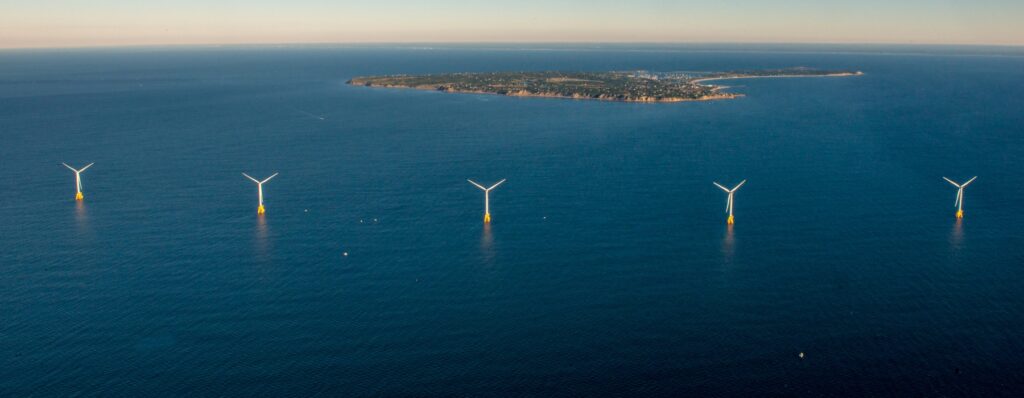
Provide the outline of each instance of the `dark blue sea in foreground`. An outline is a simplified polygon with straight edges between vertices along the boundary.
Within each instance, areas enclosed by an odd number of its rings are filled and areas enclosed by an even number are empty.
[[[1024,50],[1014,48],[727,46],[624,46],[240,47],[1,51],[0,65],[0,396],[601,396],[760,396],[1022,396],[1024,383]],[[507,70],[595,70],[710,71],[791,67],[862,70],[862,77],[723,81],[746,98],[717,102],[653,104],[515,98],[348,86],[345,81],[356,75]],[[711,181],[732,185],[749,180],[736,195],[736,226],[725,226],[725,196]],[[491,196],[493,225],[482,226],[483,196],[466,178],[488,184],[508,178]],[[964,220],[954,219],[956,189],[941,179],[963,180],[980,176],[966,191]],[[96,164],[83,174],[85,202],[74,202],[74,175],[59,163]],[[256,216],[256,187],[242,172],[261,178],[281,172],[265,186],[267,215]]]

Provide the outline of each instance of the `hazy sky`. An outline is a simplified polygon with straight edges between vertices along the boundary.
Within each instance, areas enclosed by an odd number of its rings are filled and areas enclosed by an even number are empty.
[[[381,42],[792,42],[998,44],[1024,45],[1024,0],[816,0],[718,0],[684,1],[652,0],[526,0],[522,1],[398,0],[329,1],[325,0],[268,1],[131,0],[0,0],[0,47],[50,47],[155,44],[320,43]]]

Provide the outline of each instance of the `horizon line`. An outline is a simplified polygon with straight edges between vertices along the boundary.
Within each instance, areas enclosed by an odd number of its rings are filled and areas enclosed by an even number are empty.
[[[865,42],[843,41],[804,42],[792,41],[636,41],[344,41],[300,42],[230,42],[184,43],[110,44],[80,45],[25,46],[0,46],[0,51],[21,50],[52,50],[162,48],[256,47],[277,46],[320,46],[343,45],[353,46],[466,45],[811,45],[834,46],[880,46],[939,47],[963,47],[1024,49],[1024,43],[1015,44],[999,43],[946,43],[902,42]]]

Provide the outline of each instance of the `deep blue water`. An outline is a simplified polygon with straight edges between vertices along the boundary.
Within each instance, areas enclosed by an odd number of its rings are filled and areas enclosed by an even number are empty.
[[[771,395],[1021,396],[1024,383],[1024,49],[880,47],[491,47],[390,48],[317,46],[4,51],[0,61],[0,396],[53,395],[326,396]],[[706,103],[636,104],[449,94],[346,86],[355,75],[500,70],[730,70],[794,66],[863,70],[861,77],[737,80],[726,83],[746,98]],[[482,226],[482,194],[464,179],[487,183],[508,178],[491,196],[493,224]],[[711,181],[730,185],[748,179],[736,197],[736,226],[725,226],[725,196]],[[940,178],[964,179],[980,176],[966,191],[964,221],[954,219],[955,189]],[[266,185],[266,217],[256,217],[256,187],[239,174],[280,175]],[[75,204],[73,174],[59,163],[95,164],[83,174],[85,202]]]

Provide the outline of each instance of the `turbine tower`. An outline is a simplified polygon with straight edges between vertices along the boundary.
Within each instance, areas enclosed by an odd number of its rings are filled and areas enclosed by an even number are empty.
[[[733,188],[729,189],[723,186],[716,182],[713,182],[715,186],[716,186],[724,191],[728,194],[726,210],[728,213],[727,224],[731,225],[734,224],[733,208],[734,200],[734,194],[744,183],[745,185],[746,180],[744,180]]]
[[[485,192],[485,206],[484,223],[490,223],[491,219],[489,211],[489,192],[507,180],[503,179],[488,188],[487,188],[471,180],[466,180],[475,186],[479,188]]]
[[[258,205],[257,214],[265,214],[265,209],[263,203],[263,194],[262,185],[270,180],[275,177],[279,173],[275,173],[269,177],[261,181],[254,178],[242,172],[242,175],[256,183],[258,186]]]
[[[957,208],[956,218],[960,219],[963,218],[963,212],[962,208],[964,188],[975,180],[977,177],[977,175],[966,182],[962,184],[958,184],[949,178],[943,177],[946,181],[958,188],[958,191],[955,203],[955,205]]]
[[[76,189],[76,195],[75,197],[76,201],[82,201],[84,198],[83,192],[82,192],[81,173],[93,165],[95,163],[91,163],[79,170],[72,167],[65,163],[61,163],[66,167],[71,170],[75,173]]]

